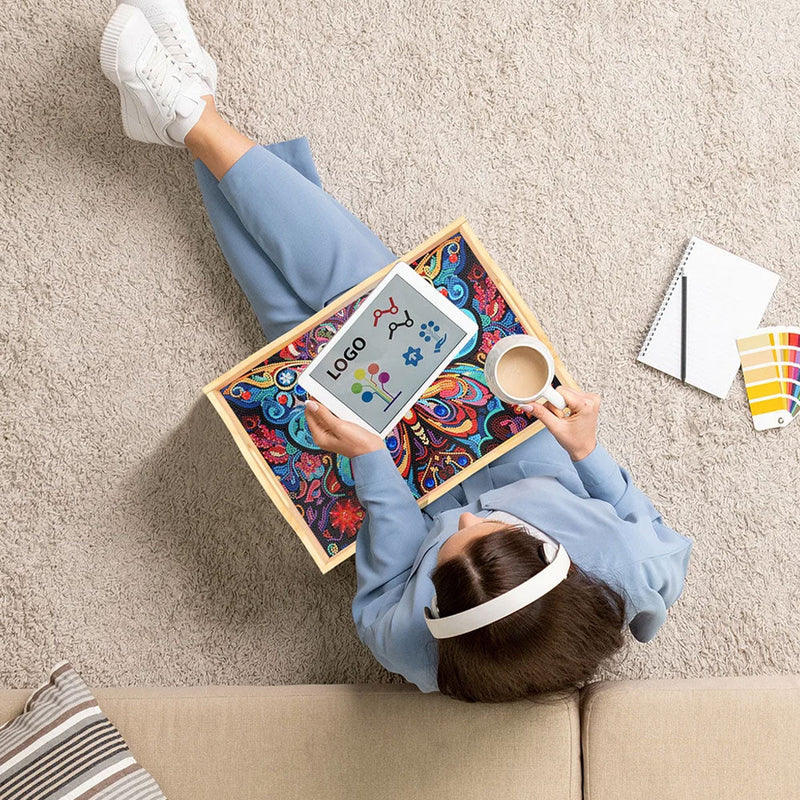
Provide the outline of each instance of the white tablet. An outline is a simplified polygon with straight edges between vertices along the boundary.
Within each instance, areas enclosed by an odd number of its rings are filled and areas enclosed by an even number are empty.
[[[298,382],[303,388],[341,418],[357,423],[383,437],[390,431],[452,359],[477,332],[478,328],[474,318],[448,300],[406,263],[399,261],[363,302],[359,308],[303,372]]]

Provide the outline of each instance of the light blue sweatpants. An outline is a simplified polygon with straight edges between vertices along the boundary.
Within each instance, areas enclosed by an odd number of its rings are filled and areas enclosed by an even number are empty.
[[[276,338],[305,320],[333,299],[397,258],[366,225],[355,217],[322,188],[307,138],[301,137],[284,142],[252,148],[233,165],[219,183],[200,160],[195,161],[195,171],[216,237],[233,274],[247,297],[268,339]]]

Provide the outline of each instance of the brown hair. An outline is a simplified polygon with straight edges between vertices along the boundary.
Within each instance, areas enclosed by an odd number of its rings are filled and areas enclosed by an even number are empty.
[[[439,640],[438,685],[442,693],[464,701],[497,702],[535,698],[544,693],[568,693],[590,679],[601,662],[622,647],[625,605],[624,598],[603,581],[586,573],[573,563],[566,578],[550,592],[524,608],[487,626],[459,636]],[[440,564],[432,574],[440,615],[446,616],[466,610],[510,590],[547,567],[542,541],[530,536],[521,526],[507,526],[470,542],[464,551]]]

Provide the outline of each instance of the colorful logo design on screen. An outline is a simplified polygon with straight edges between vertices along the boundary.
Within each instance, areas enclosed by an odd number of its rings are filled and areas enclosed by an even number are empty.
[[[373,312],[373,327],[377,327],[380,318],[385,315],[394,315],[398,314],[399,308],[391,295],[388,299],[389,303],[389,307],[385,309],[375,309]],[[394,334],[399,327],[413,327],[414,321],[411,317],[407,309],[403,309],[404,321],[401,322],[393,321],[388,324],[388,329],[389,333],[388,338],[391,341]]]
[[[426,323],[422,323],[420,327],[419,336],[421,338],[426,342],[430,342],[433,338],[437,339],[434,350],[434,353],[439,353],[447,338],[446,332],[442,337],[439,337],[440,326],[431,320]]]
[[[400,327],[413,327],[414,321],[409,314],[408,310],[404,309],[405,321],[401,322],[390,322],[388,326],[389,334],[388,339],[391,340],[396,330]]]
[[[363,402],[368,403],[377,397],[381,398],[388,404],[383,408],[384,412],[389,409],[402,392],[392,395],[385,387],[391,377],[388,372],[380,370],[380,366],[376,363],[370,363],[366,370],[358,367],[353,374],[356,380],[351,387],[353,394],[360,395]]]
[[[417,366],[424,357],[421,352],[420,348],[408,347],[407,351],[402,356],[407,367],[408,366]]]

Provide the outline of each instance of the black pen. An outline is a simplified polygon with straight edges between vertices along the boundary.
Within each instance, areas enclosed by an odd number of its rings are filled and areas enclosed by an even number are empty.
[[[682,294],[681,317],[681,362],[680,375],[681,381],[686,381],[686,377],[687,321],[687,276],[684,271],[681,278]]]

